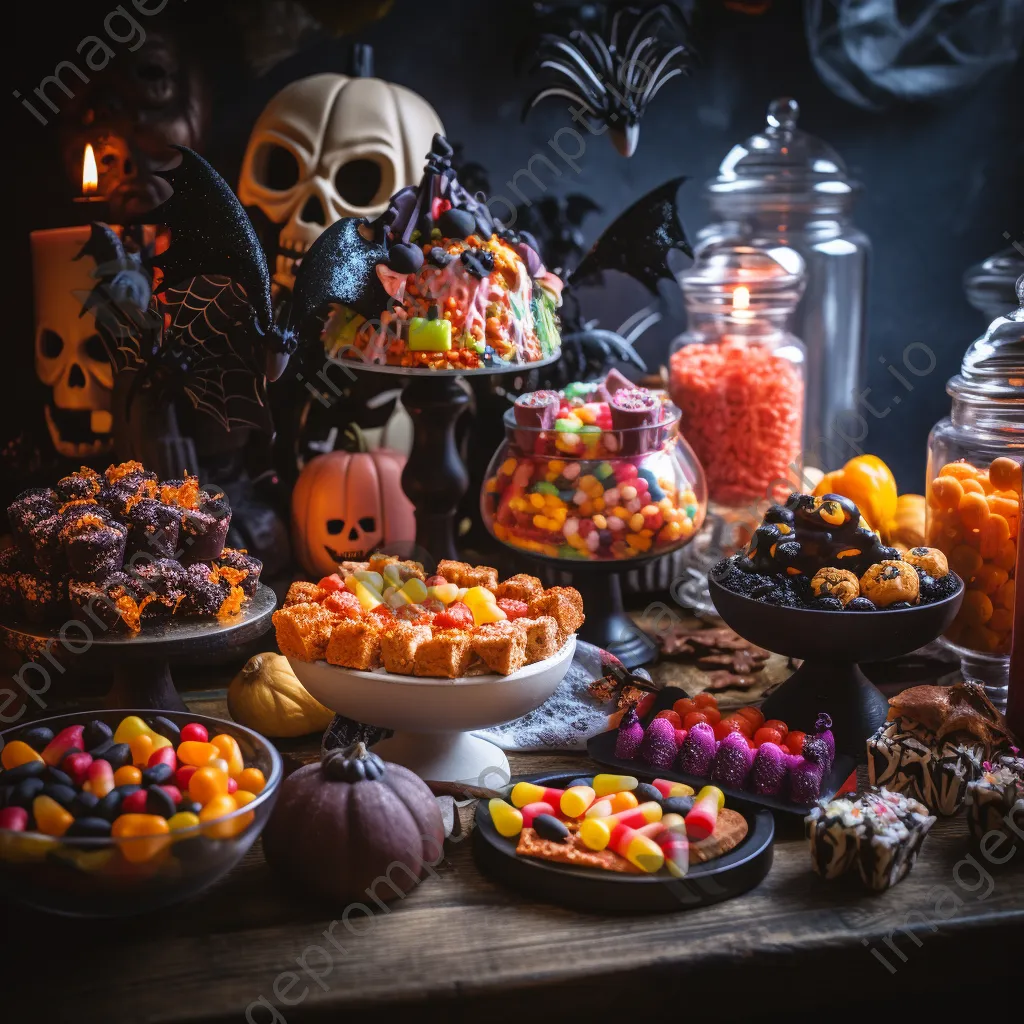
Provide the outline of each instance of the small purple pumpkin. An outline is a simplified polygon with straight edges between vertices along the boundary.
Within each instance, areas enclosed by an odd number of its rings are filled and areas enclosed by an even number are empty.
[[[408,893],[443,856],[444,830],[440,810],[430,790],[420,778],[402,766],[385,762],[360,742],[346,749],[330,751],[321,762],[302,766],[283,782],[278,800],[262,836],[266,860],[280,875],[340,904],[364,899],[372,883],[387,873],[388,882],[373,886],[377,898],[387,901]]]

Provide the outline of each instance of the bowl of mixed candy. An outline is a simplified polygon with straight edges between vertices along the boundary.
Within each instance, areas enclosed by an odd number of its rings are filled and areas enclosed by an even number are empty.
[[[201,891],[226,874],[250,848],[269,817],[284,772],[276,749],[264,737],[238,724],[185,712],[115,710],[62,715],[0,733],[0,880],[9,900],[45,911],[76,916],[103,917],[137,913],[176,903]]]
[[[708,504],[703,470],[679,430],[679,412],[662,393],[638,387],[614,371],[603,382],[570,384],[561,392],[546,390],[521,395],[504,416],[505,438],[488,467],[480,506],[486,527],[501,543],[537,556],[578,563],[641,560],[673,551],[689,541],[702,525]]]

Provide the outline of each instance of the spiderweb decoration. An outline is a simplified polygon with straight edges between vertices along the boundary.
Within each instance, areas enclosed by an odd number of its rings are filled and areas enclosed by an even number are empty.
[[[558,76],[556,83],[540,89],[526,100],[523,118],[541,101],[554,97],[567,99],[580,106],[592,123],[604,124],[617,150],[628,158],[635,151],[639,136],[639,123],[650,102],[672,78],[689,73],[694,54],[689,43],[689,28],[680,11],[669,2],[646,7],[627,4],[600,5],[598,18],[580,25],[582,12],[559,32],[544,32],[540,37],[532,70],[549,70]]]

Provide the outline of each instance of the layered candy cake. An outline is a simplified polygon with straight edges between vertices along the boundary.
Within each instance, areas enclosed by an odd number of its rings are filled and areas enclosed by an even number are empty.
[[[984,762],[980,777],[968,783],[966,795],[967,819],[972,836],[979,844],[991,831],[1003,835],[1016,847],[1024,847],[1024,758],[1011,754],[999,757],[994,763]]]
[[[33,622],[52,622],[69,613],[88,615],[92,621],[114,632],[136,633],[150,617],[169,614],[225,618],[237,614],[256,589],[263,563],[246,553],[224,548],[232,512],[222,494],[202,489],[196,477],[162,481],[136,461],[109,466],[103,474],[85,467],[60,479],[54,487],[26,490],[7,509],[15,546],[0,554],[0,584],[2,607],[18,608]]]
[[[376,554],[366,562],[343,562],[339,572],[318,581],[292,583],[283,606],[272,616],[279,647],[286,656],[304,661],[324,660],[338,666],[366,671],[381,667],[391,673],[452,678],[484,672],[506,675],[555,655],[583,623],[582,599],[576,589],[565,587],[544,588],[539,579],[521,574],[499,583],[496,569],[453,561],[440,561],[436,574],[427,577],[421,564]]]

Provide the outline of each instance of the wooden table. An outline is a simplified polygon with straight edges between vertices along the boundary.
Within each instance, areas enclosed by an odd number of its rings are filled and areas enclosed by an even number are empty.
[[[591,916],[538,904],[484,878],[476,869],[468,837],[449,843],[437,876],[371,919],[355,914],[352,935],[340,921],[333,931],[343,953],[323,935],[342,910],[297,897],[270,874],[257,843],[236,870],[205,895],[157,915],[118,921],[72,921],[2,907],[0,919],[5,935],[0,1006],[36,1009],[31,1020],[119,1022],[344,1021],[361,1009],[366,1021],[401,1019],[429,1007],[425,1020],[518,1021],[575,1016],[586,1006],[586,1020],[610,1021],[625,1011],[631,1021],[664,1007],[715,1014],[715,1020],[788,1020],[839,1005],[874,1010],[898,1004],[916,1015],[931,1002],[943,1007],[954,991],[968,992],[991,1014],[1020,982],[1020,939],[1024,916],[1024,852],[997,869],[969,851],[963,818],[937,823],[911,876],[886,895],[870,896],[854,885],[825,882],[812,873],[798,818],[779,820],[771,873],[757,889],[724,904],[666,915],[609,917]],[[511,755],[513,772],[562,769],[582,775],[595,769],[584,755]],[[227,717],[222,693],[190,698],[194,711]],[[286,744],[286,751],[306,761],[316,755],[317,740]]]

